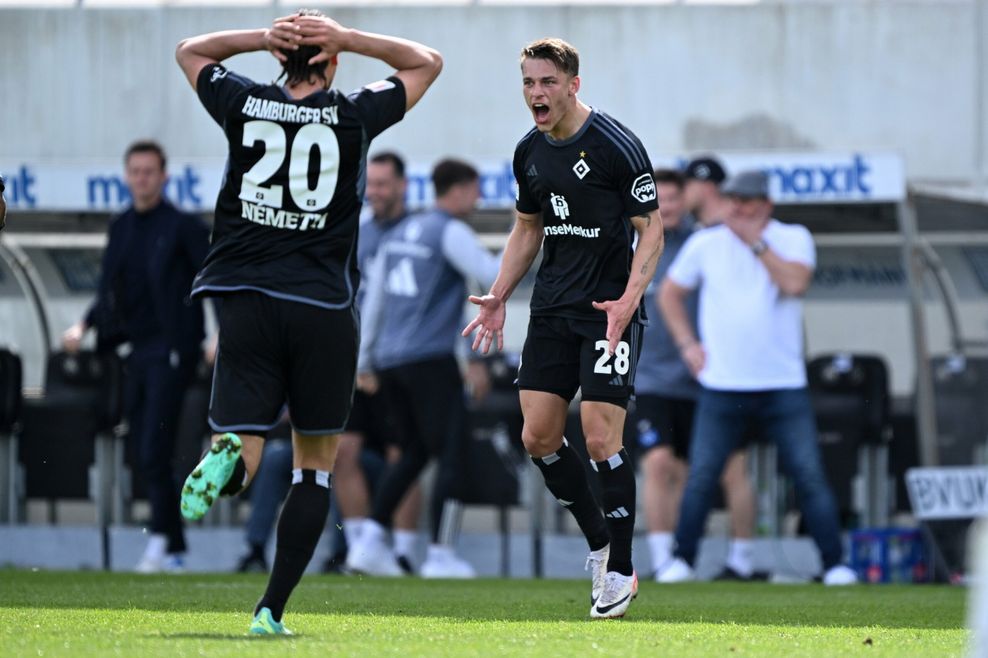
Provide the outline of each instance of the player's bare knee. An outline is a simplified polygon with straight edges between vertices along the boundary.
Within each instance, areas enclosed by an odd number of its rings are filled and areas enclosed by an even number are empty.
[[[621,436],[609,431],[590,433],[585,437],[587,450],[591,459],[595,461],[605,461],[617,453],[623,448]]]
[[[522,441],[526,451],[531,457],[536,458],[544,457],[557,451],[562,447],[563,439],[562,435],[539,430],[526,425],[522,433]]]

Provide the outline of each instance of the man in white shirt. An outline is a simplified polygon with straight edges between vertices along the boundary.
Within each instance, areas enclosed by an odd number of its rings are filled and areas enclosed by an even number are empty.
[[[825,584],[838,585],[856,583],[855,573],[843,564],[836,505],[820,460],[815,422],[807,388],[803,353],[802,296],[810,284],[815,263],[815,249],[811,234],[804,226],[784,224],[773,218],[766,174],[760,171],[747,171],[727,181],[721,191],[730,201],[730,211],[724,224],[698,232],[689,239],[670,268],[660,294],[660,303],[668,328],[684,360],[703,387],[698,403],[690,459],[690,470],[677,525],[675,560],[663,573],[666,582],[692,579],[694,562],[711,503],[728,456],[735,450],[748,426],[756,422],[762,435],[776,444],[785,470],[794,480],[802,514],[822,557]],[[699,290],[698,335],[686,312],[685,299],[694,288]]]

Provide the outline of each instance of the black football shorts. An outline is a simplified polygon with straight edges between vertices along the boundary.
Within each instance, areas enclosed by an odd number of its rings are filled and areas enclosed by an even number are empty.
[[[641,349],[643,326],[635,322],[629,323],[614,354],[609,356],[606,335],[606,323],[553,316],[533,316],[530,320],[527,338],[523,349],[518,379],[518,388],[555,393],[570,402],[580,388],[583,401],[599,401],[611,403],[626,408],[628,401],[634,394],[634,376]]]
[[[209,412],[209,423],[214,431],[265,434],[277,424],[287,402],[292,428],[302,435],[336,434],[344,429],[352,405],[359,336],[358,322],[354,309],[330,310],[299,302],[278,299],[253,290],[224,295],[218,307],[219,340]]]
[[[670,447],[678,459],[687,460],[688,456],[696,405],[695,400],[684,398],[674,398],[650,394],[637,394],[635,400],[634,409],[629,413],[628,424],[628,434],[633,440],[627,441],[625,445],[633,445],[637,455],[643,455],[652,448],[663,447]]]
[[[383,394],[379,391],[374,395],[369,395],[357,389],[354,394],[353,403],[345,430],[348,433],[362,434],[363,440],[362,447],[384,455],[388,445],[397,443],[396,434],[392,424],[390,411],[385,403]]]

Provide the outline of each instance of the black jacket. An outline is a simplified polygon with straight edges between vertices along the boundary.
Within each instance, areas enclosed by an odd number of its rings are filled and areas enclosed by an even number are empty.
[[[151,248],[147,260],[149,286],[147,291],[162,329],[162,334],[168,348],[186,354],[198,351],[204,336],[202,304],[197,300],[191,300],[189,296],[193,279],[200,268],[209,249],[209,229],[202,219],[175,208],[170,202],[164,200],[149,212],[162,215],[169,220],[144,224],[131,206],[110,224],[107,248],[104,253],[97,297],[86,316],[87,325],[96,329],[98,349],[106,350],[128,341],[127,318],[122,317],[121,304],[128,282],[124,274],[125,257],[135,230],[150,230],[156,233],[147,241]]]

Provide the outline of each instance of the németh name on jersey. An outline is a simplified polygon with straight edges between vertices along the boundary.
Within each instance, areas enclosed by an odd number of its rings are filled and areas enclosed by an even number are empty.
[[[321,229],[325,228],[327,213],[310,213],[286,211],[242,200],[242,218],[257,224],[282,229],[304,231]]]
[[[322,123],[328,125],[337,125],[339,121],[338,114],[338,106],[322,107],[316,107],[300,106],[268,99],[258,98],[248,95],[241,111],[243,115],[255,118],[290,123]]]

